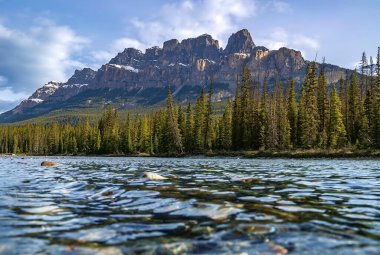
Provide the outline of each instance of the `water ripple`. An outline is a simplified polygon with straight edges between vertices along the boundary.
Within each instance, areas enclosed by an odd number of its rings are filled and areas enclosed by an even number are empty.
[[[2,156],[0,163],[0,254],[39,254],[43,253],[68,254],[233,254],[380,254],[380,175],[379,160],[304,160],[211,158],[189,158],[185,159],[155,158],[51,157],[8,157]],[[154,172],[169,178],[162,181],[151,181],[143,177],[143,172]],[[57,162],[53,168],[40,167],[40,162],[46,159]]]

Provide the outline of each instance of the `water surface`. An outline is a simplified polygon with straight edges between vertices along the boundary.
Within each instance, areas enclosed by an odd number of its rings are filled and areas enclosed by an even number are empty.
[[[7,254],[187,254],[380,254],[380,162],[375,160],[318,160],[203,158],[161,158],[43,157],[0,157],[0,253]],[[143,173],[148,171],[158,173],[168,178],[164,181],[151,181],[143,178]],[[40,167],[42,160],[56,161],[59,165],[52,167]]]

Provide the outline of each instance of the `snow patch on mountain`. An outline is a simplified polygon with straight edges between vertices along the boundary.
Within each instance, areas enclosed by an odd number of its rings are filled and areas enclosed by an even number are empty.
[[[42,103],[44,100],[37,98],[30,98],[27,100],[38,103]]]
[[[88,84],[67,84],[60,86],[63,88],[76,88],[74,87],[78,88],[85,87],[83,86],[88,86]]]
[[[111,66],[121,69],[127,70],[132,72],[137,73],[139,72],[139,69],[137,69],[131,66],[126,65],[112,64],[108,64]]]

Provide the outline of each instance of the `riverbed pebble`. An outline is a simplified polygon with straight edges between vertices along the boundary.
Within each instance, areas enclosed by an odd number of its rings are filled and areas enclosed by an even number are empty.
[[[143,175],[143,177],[148,179],[151,180],[166,180],[167,178],[155,173],[151,172],[145,172]]]
[[[55,162],[47,161],[43,161],[41,164],[41,166],[54,166],[57,164]]]

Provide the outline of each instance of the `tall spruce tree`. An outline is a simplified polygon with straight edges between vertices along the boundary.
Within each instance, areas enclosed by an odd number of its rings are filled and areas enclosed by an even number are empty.
[[[115,108],[114,108],[110,105],[109,105],[103,114],[103,115],[99,122],[98,126],[100,131],[102,144],[101,145],[101,151],[106,154],[118,153],[119,131],[119,121],[118,114]]]
[[[283,87],[281,83],[278,83],[276,90],[276,116],[278,135],[278,149],[288,149],[290,146],[290,126],[289,122],[287,109],[286,104],[286,99],[283,92]]]
[[[250,117],[252,116],[251,112],[252,108],[251,109],[250,94],[250,86],[252,82],[250,70],[246,67],[244,67],[243,70],[242,81],[240,101],[240,121],[239,121],[241,125],[241,141],[240,148],[243,149],[248,149],[250,144],[251,138],[251,134]]]
[[[347,121],[347,131],[350,143],[355,145],[358,141],[360,128],[360,93],[358,85],[358,81],[356,72],[357,71],[353,72],[351,76],[351,80],[348,93],[348,98]]]
[[[289,94],[288,101],[288,107],[287,105],[288,111],[288,118],[290,126],[290,138],[291,144],[294,148],[295,147],[297,142],[297,126],[298,112],[296,99],[295,94],[295,87],[294,80],[292,80],[290,84]]]
[[[373,108],[373,127],[372,134],[374,146],[376,149],[380,149],[380,47],[378,47],[377,62],[377,78],[375,87],[373,93],[373,104],[372,102]]]
[[[334,85],[332,92],[330,94],[330,107],[329,112],[330,110],[328,125],[328,146],[331,148],[338,148],[343,146],[346,145],[347,140],[346,137],[346,131],[343,122],[343,116],[341,112],[341,102],[336,92],[336,89]]]
[[[266,133],[268,129],[268,125],[267,100],[267,81],[265,77],[263,81],[263,82],[261,98],[260,102],[259,121],[259,149],[263,149],[267,148],[268,143],[266,137]]]
[[[241,149],[241,105],[240,101],[239,84],[239,77],[237,74],[236,83],[235,95],[233,103],[232,120],[232,146],[234,150],[238,150]]]
[[[194,128],[194,148],[199,151],[203,151],[204,149],[204,143],[205,129],[207,106],[207,99],[206,94],[204,88],[202,88],[201,94],[199,98],[197,100],[195,105]]]
[[[178,126],[180,131],[181,137],[184,137],[186,121],[184,111],[183,113],[182,107],[180,104],[178,107],[177,113],[178,112],[177,114],[178,118]]]
[[[219,136],[221,149],[226,150],[230,150],[232,145],[232,124],[233,126],[232,119],[232,112],[231,101],[227,101],[227,103],[222,117],[220,121],[219,128],[220,132]]]
[[[319,147],[324,147],[327,143],[327,135],[326,131],[327,123],[327,108],[328,104],[327,95],[327,84],[324,73],[324,72],[323,68],[320,72],[318,79],[317,98],[317,105],[319,117],[318,122],[319,122],[318,137],[318,143]]]
[[[363,102],[367,89],[367,75],[366,71],[368,66],[368,62],[365,51],[364,53],[363,51],[360,65],[360,101]]]
[[[185,131],[184,142],[185,150],[188,152],[192,152],[194,149],[194,138],[193,134],[194,130],[194,120],[192,111],[192,107],[191,103],[189,103],[187,108],[186,115],[186,124]]]
[[[316,67],[316,63],[313,63],[312,66],[308,65],[307,70],[305,81],[302,88],[301,93],[299,108],[299,117],[298,133],[300,141],[299,144],[303,147],[309,148],[313,147],[317,145],[318,138],[319,120],[318,108],[317,103],[317,96],[316,92],[317,86]]]
[[[171,91],[169,85],[168,90],[167,100],[166,119],[166,124],[165,129],[166,127],[165,135],[167,146],[167,152],[172,153],[182,153],[183,151],[181,137],[178,126],[178,122],[177,117],[175,113]]]
[[[207,103],[206,108],[204,120],[205,118],[204,138],[204,142],[203,140],[204,147],[206,150],[210,150],[212,146],[212,132],[213,134],[212,125],[212,104],[213,84],[213,77],[211,77],[211,80],[207,97]]]

